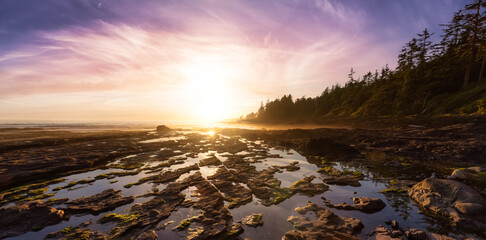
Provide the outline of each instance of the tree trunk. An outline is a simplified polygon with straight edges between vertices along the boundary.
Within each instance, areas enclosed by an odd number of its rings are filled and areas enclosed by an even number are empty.
[[[481,81],[483,77],[484,72],[486,65],[486,50],[485,53],[484,52],[482,63],[480,72],[478,81]]]
[[[471,73],[473,62],[473,54],[471,53],[468,58],[468,64],[467,66],[465,75],[463,83],[463,88],[466,88],[469,83],[469,81]]]
[[[479,22],[480,12],[482,1],[483,0],[478,0],[474,22],[473,29],[473,38],[471,44],[471,51],[468,61],[469,59],[468,64],[465,75],[463,85],[464,89],[468,85],[472,69],[476,55],[476,43],[478,39],[477,35],[478,33]]]

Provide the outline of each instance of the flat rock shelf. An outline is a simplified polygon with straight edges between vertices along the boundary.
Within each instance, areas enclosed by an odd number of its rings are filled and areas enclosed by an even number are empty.
[[[57,144],[4,151],[1,158],[12,161],[23,151],[22,158],[39,157],[38,153],[46,153],[57,161],[63,157],[63,151],[70,151],[64,157],[75,158],[78,151],[83,160],[87,154],[96,154],[104,158],[96,162],[83,161],[84,167],[79,167],[72,158],[66,162],[73,162],[73,169],[65,168],[49,177],[50,172],[34,172],[46,180],[30,181],[23,185],[7,188],[1,193],[0,226],[0,238],[13,239],[195,239],[346,239],[366,239],[381,236],[409,238],[424,236],[428,239],[447,237],[459,239],[481,237],[475,231],[453,223],[453,219],[436,217],[406,193],[417,182],[405,178],[397,179],[388,177],[368,163],[368,155],[362,154],[351,146],[343,146],[323,140],[305,146],[308,151],[297,151],[282,144],[249,136],[189,130],[179,131],[178,130],[124,134],[110,138],[89,138]],[[403,163],[403,168],[411,167]]]

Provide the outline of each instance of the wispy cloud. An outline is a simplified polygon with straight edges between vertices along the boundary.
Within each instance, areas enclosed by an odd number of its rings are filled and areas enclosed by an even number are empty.
[[[210,94],[213,98],[223,98],[236,109],[232,114],[238,116],[251,110],[262,100],[290,93],[296,96],[311,96],[319,94],[325,87],[344,81],[350,67],[355,67],[359,74],[394,62],[397,48],[408,39],[397,37],[405,27],[391,24],[392,14],[373,4],[388,6],[391,11],[397,13],[392,6],[403,4],[376,1],[364,3],[331,0],[255,1],[153,1],[143,4],[133,1],[61,1],[47,0],[42,4],[25,0],[14,3],[0,3],[0,23],[12,23],[0,27],[0,38],[4,43],[0,47],[0,110],[18,116],[25,110],[35,108],[66,112],[69,106],[75,106],[91,116],[104,111],[123,112],[157,106],[156,117],[169,113],[181,117],[186,106],[198,103],[186,97],[193,94],[203,98]],[[193,91],[203,87],[208,78],[222,77],[226,80],[217,82],[220,86],[220,93],[198,93]],[[431,24],[425,12],[422,17],[424,24]]]

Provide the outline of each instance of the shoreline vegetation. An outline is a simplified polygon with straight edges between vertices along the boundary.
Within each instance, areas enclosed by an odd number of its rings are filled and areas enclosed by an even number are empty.
[[[439,117],[450,115],[455,118],[466,116],[486,115],[486,12],[480,10],[486,6],[486,1],[475,1],[455,13],[453,18],[449,22],[442,25],[443,33],[431,33],[426,29],[419,33],[403,46],[398,56],[398,61],[396,69],[392,70],[387,65],[380,70],[371,71],[360,77],[356,77],[355,70],[351,68],[347,82],[343,85],[337,84],[324,90],[318,97],[303,97],[295,99],[291,94],[261,104],[258,110],[240,118],[240,122],[251,123],[294,123],[306,122],[319,123],[324,119],[342,118],[363,119],[388,116],[392,118],[396,117],[419,116]],[[435,34],[440,35],[440,41],[433,43],[431,37]]]

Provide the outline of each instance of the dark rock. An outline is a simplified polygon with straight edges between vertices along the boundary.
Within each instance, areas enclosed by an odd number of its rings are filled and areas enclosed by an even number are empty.
[[[46,138],[42,137],[34,139],[27,145],[18,145],[18,147],[27,148],[4,152],[1,154],[0,169],[3,169],[0,173],[0,191],[29,182],[37,181],[40,179],[51,179],[61,173],[94,167],[104,164],[114,159],[132,154],[159,149],[155,145],[134,143],[132,138],[145,136],[147,132],[141,133],[106,133],[83,135],[74,134],[55,138]],[[0,140],[0,153],[3,144]],[[22,162],[17,160],[22,158]]]
[[[182,204],[179,206],[185,208],[189,208],[193,206],[195,202],[196,201],[191,200],[193,199],[186,198]]]
[[[384,166],[389,167],[401,167],[402,165],[400,161],[394,160],[396,161],[390,161],[385,163]]]
[[[85,228],[77,227],[67,227],[60,231],[47,234],[45,238],[44,239],[79,239],[100,240],[105,240],[109,238],[104,234],[100,232]]]
[[[210,239],[227,234],[232,229],[232,216],[228,209],[224,204],[224,198],[217,188],[207,180],[202,177],[200,173],[193,175],[190,185],[194,185],[197,189],[198,197],[197,201],[193,205],[194,208],[202,210],[201,215],[191,221],[201,224],[201,228],[197,228],[192,234],[191,239]]]
[[[345,186],[346,185],[358,187],[362,185],[358,181],[359,179],[352,175],[342,175],[340,176],[332,176],[324,177],[322,181],[328,184],[332,184]]]
[[[354,205],[352,205],[361,211],[367,213],[374,213],[382,210],[386,205],[381,199],[375,198],[371,198],[364,197],[360,198],[353,198]]]
[[[289,217],[288,220],[300,231],[290,231],[285,234],[284,239],[354,239],[358,239],[356,236],[361,230],[364,227],[360,220],[352,218],[339,217],[329,210],[318,206],[308,201],[307,206],[296,208],[297,213],[305,214],[309,211],[314,212],[317,216],[317,220],[310,220],[306,217],[294,216]]]
[[[246,217],[242,220],[242,223],[248,226],[253,227],[262,226],[263,224],[262,218],[262,214],[256,214],[254,213]]]
[[[427,235],[430,240],[457,240],[457,239],[444,235],[433,233],[428,232]],[[469,238],[467,239],[465,240],[472,240]]]
[[[227,235],[229,236],[227,237],[234,237],[239,235],[244,232],[244,228],[243,228],[242,224],[238,223],[233,223],[230,230]]]
[[[300,232],[299,232],[295,230],[290,230],[292,231],[288,231],[283,237],[282,240],[305,240],[305,239]]]
[[[30,231],[35,228],[57,224],[63,220],[64,212],[48,206],[40,200],[33,201],[20,205],[16,205],[6,208],[0,208],[0,239],[10,237],[18,236]]]
[[[153,209],[149,211],[149,216],[153,218],[158,216],[160,215],[160,211],[156,210],[157,209]]]
[[[158,227],[155,229],[160,230],[164,230],[170,225],[174,223],[174,221],[167,221],[167,222],[162,224]]]
[[[484,229],[486,217],[483,213],[486,212],[486,200],[480,193],[463,183],[452,180],[428,178],[414,185],[408,192],[409,196],[420,204],[424,208],[430,212],[450,218],[457,224],[467,228],[480,229]]]
[[[300,162],[294,161],[296,162],[293,162],[288,165],[284,166],[280,166],[279,168],[281,169],[285,169],[290,172],[297,171],[301,168],[300,167],[296,165]]]
[[[185,182],[177,182],[168,184],[165,189],[155,195],[152,199],[141,204],[134,204],[130,209],[130,214],[136,216],[132,221],[120,223],[111,231],[112,236],[110,237],[117,239],[129,239],[137,237],[142,234],[148,229],[156,229],[157,223],[170,216],[173,210],[177,208],[185,199],[184,195],[180,193],[183,189],[187,188],[194,177],[191,176],[185,179]],[[160,212],[156,215],[154,210]]]
[[[404,235],[403,234],[400,230],[392,230],[392,235],[396,237],[400,237]]]
[[[386,205],[382,200],[377,198],[373,198],[371,199],[366,197],[358,198],[353,198],[354,205],[350,205],[346,203],[337,204],[337,205],[332,204],[323,197],[322,198],[325,202],[326,206],[338,209],[347,210],[357,210],[362,212],[372,214],[370,213],[375,213],[382,210]]]
[[[162,134],[163,134],[167,133],[171,131],[171,129],[164,125],[158,125],[156,129],[157,133]]]
[[[222,164],[220,160],[217,157],[213,156],[205,159],[200,160],[199,165],[200,166],[218,166]]]
[[[396,220],[392,220],[390,224],[393,230],[398,230],[399,228],[399,224]]]
[[[118,207],[132,202],[134,201],[135,197],[131,196],[124,197],[120,194],[121,190],[108,189],[98,194],[88,197],[84,197],[67,202],[68,208],[62,208],[68,215],[78,213],[86,213],[99,214],[99,213],[113,210]]]
[[[453,179],[464,180],[467,178],[467,173],[463,170],[462,170],[457,169],[452,172],[451,176]]]
[[[316,139],[312,139],[308,141],[301,143],[298,148],[299,150],[307,155],[330,156],[344,159],[348,158],[352,158],[363,155],[360,152],[354,148],[348,145],[343,144],[334,142],[334,140],[330,138],[320,138]]]
[[[236,183],[238,180],[236,176],[231,172],[224,167],[220,167],[212,176],[208,176],[208,178],[211,182],[213,184],[224,194],[224,199],[229,202],[228,206],[230,209],[244,204],[252,201],[252,194],[251,190],[244,187],[240,184]]]
[[[371,233],[369,238],[367,239],[370,240],[399,240],[403,239],[401,237],[394,234],[395,233],[386,228],[380,225]]]
[[[288,198],[295,194],[295,190],[288,188],[280,188],[281,181],[274,177],[274,174],[279,170],[276,168],[271,168],[257,172],[255,176],[253,176],[248,179],[247,185],[252,191],[254,195],[258,198],[262,200],[262,205],[268,206],[274,204],[278,204]]]
[[[137,240],[156,240],[158,239],[158,235],[152,230],[153,231],[149,231],[142,234],[135,239]]]
[[[154,183],[164,183],[176,180],[183,174],[188,173],[192,171],[199,170],[198,164],[195,164],[182,168],[177,169],[173,171],[166,171],[158,175],[150,176],[148,177],[152,179]]]
[[[426,232],[423,231],[418,229],[411,228],[411,229],[405,232],[405,236],[406,235],[408,239],[413,240],[428,240],[429,238]]]
[[[315,178],[315,176],[311,175],[312,176],[305,177],[301,180],[298,181],[293,184],[290,188],[296,191],[297,192],[307,195],[312,196],[323,193],[329,189],[330,188],[326,185],[322,183],[316,183],[318,184],[311,183]]]
[[[477,166],[475,167],[470,167],[465,169],[466,171],[474,173],[484,173],[486,172],[486,168]]]

